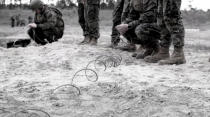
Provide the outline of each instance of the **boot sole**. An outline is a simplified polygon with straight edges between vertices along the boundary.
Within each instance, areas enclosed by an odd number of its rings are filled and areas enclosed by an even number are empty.
[[[148,60],[144,58],[145,62],[152,63],[157,63],[161,61],[161,60],[165,60],[169,58],[160,59],[156,60]]]
[[[186,61],[177,61],[179,62],[169,63],[165,63],[159,62],[159,65],[177,65],[186,64]]]

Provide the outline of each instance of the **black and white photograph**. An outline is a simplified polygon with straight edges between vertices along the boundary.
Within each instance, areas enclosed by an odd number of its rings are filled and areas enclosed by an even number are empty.
[[[210,0],[0,0],[0,117],[210,117]]]

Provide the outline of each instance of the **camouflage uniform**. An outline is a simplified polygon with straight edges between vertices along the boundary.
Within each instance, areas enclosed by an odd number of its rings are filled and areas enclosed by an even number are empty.
[[[131,41],[136,44],[140,44],[144,46],[153,47],[155,43],[156,46],[160,35],[160,31],[157,25],[156,26],[157,16],[157,0],[132,0],[129,17],[125,21],[128,25],[129,30],[123,35],[129,40],[127,41]]]
[[[116,28],[115,27],[120,24],[127,18],[129,9],[129,1],[131,0],[121,0],[119,1],[118,1],[113,11],[113,21],[112,32],[111,36],[112,40],[111,38],[111,43],[117,44],[118,42],[119,44],[120,39],[120,35]]]
[[[160,65],[171,64],[182,64],[186,63],[185,57],[183,49],[184,44],[184,40],[185,32],[182,20],[180,8],[181,6],[181,0],[158,0],[158,20],[157,22],[158,24],[161,29],[161,34],[160,51],[156,54],[152,56],[145,58],[146,63],[147,62],[154,63],[159,62]],[[170,57],[169,51],[169,48],[171,44],[172,40],[173,41],[174,48],[173,53]]]
[[[28,24],[32,23],[33,21],[33,19],[30,15],[28,18]]]
[[[20,19],[21,15],[19,14],[15,16],[16,26],[19,26],[20,24]]]
[[[10,18],[11,22],[11,27],[14,27],[15,25],[15,17],[13,16]]]
[[[78,8],[79,24],[80,24],[82,29],[83,29],[83,32],[84,36],[90,36],[88,37],[93,38],[98,39],[100,35],[99,32],[99,14],[100,4],[100,0],[78,0]]]
[[[83,31],[83,35],[86,36],[88,35],[88,31],[86,31],[86,26],[85,19],[85,15],[84,2],[83,4],[82,0],[78,0],[78,15],[79,23]]]
[[[48,42],[51,43],[58,40],[59,39],[63,36],[64,26],[64,22],[62,18],[62,14],[58,9],[51,7],[46,6],[44,5],[41,11],[42,12],[38,14],[38,13],[35,14],[34,21],[37,25],[37,28],[33,28],[29,29],[28,33],[30,37],[34,40],[39,44],[45,45],[47,42],[45,40],[46,38]]]
[[[158,0],[158,24],[161,28],[161,41],[160,45],[165,47],[169,47],[172,41],[173,41],[173,45],[176,47],[180,47],[184,46],[184,37],[185,33],[183,24],[180,10],[181,4],[181,0]]]

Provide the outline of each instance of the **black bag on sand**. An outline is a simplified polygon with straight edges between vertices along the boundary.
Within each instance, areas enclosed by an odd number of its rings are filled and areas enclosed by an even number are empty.
[[[7,44],[7,48],[11,48],[24,47],[28,46],[31,42],[31,40],[29,39],[18,39],[20,40],[9,42]]]

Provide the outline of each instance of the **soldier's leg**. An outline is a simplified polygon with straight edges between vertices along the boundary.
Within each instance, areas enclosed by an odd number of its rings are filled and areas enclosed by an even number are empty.
[[[78,5],[78,15],[79,23],[83,31],[84,40],[78,44],[82,44],[80,45],[88,43],[90,41],[88,32],[87,23],[85,19],[86,16],[85,15],[86,10],[84,4],[84,3],[79,2]]]
[[[145,51],[144,52],[140,52],[136,57],[138,59],[144,59],[146,57],[156,53],[159,51],[159,45],[160,35],[160,31],[157,25],[155,23],[153,24],[142,24],[137,27],[135,31],[136,34],[138,38],[142,43],[142,47],[143,46],[145,47]]]
[[[47,42],[45,40],[46,37],[45,36],[42,31],[43,30],[37,29],[32,29],[32,28],[28,30],[28,34],[32,40],[33,39],[37,44],[45,45]]]
[[[115,7],[113,11],[113,24],[112,29],[111,40],[112,46],[117,46],[120,41],[120,35],[116,28],[115,27],[120,24],[121,24],[121,18],[123,10],[124,4],[124,0],[121,0],[117,2]]]
[[[84,4],[82,3],[78,3],[78,20],[80,21],[78,21],[83,31],[84,36],[85,34],[85,16],[84,13],[85,15],[84,9],[85,11],[84,6]]]
[[[118,48],[124,51],[134,52],[136,49],[136,45],[134,44],[141,44],[141,41],[137,39],[137,37],[135,33],[135,28],[131,29],[130,29],[123,35],[124,37],[127,41],[125,46]]]
[[[157,23],[159,27],[161,32],[160,43],[160,48],[158,53],[154,55],[146,57],[145,58],[144,60],[147,62],[152,63],[156,63],[160,61],[161,60],[168,59],[169,57],[169,48],[171,44],[171,37],[170,33],[165,24],[163,14],[163,4],[165,0],[158,0],[158,12]]]
[[[99,31],[99,17],[100,1],[98,0],[86,0],[88,1],[87,6],[87,19],[89,31],[89,35],[91,40],[90,44],[93,45],[97,45],[97,41],[100,36]]]
[[[46,38],[49,43],[55,42],[62,38],[63,34],[63,30],[64,32],[63,28],[56,28],[52,31],[44,31],[44,34]]]
[[[78,4],[78,13],[79,23],[83,31],[84,40],[78,44],[82,45],[85,44],[86,44],[90,42],[89,35],[88,29],[89,31],[89,29],[87,25],[86,16],[87,12],[86,9],[87,11],[85,4],[80,2]]]
[[[43,34],[45,38],[46,36],[46,40],[50,43],[57,41],[58,41],[58,32],[56,32],[53,30],[45,30],[47,31],[43,31]]]
[[[161,65],[166,64],[181,64],[186,63],[185,57],[183,49],[184,44],[184,40],[185,32],[182,20],[180,8],[181,6],[181,0],[165,0],[163,6],[164,21],[166,25],[166,26],[169,31],[170,32],[172,41],[173,41],[174,49],[173,53],[170,59],[161,61],[160,62]]]
[[[152,63],[156,63],[160,61],[160,60],[164,60],[169,58],[169,48],[171,44],[171,36],[168,30],[164,24],[163,23],[160,27],[161,31],[160,29],[160,35],[161,33],[160,38],[160,45],[159,52],[151,56],[145,57],[144,61],[145,60],[147,62]]]

